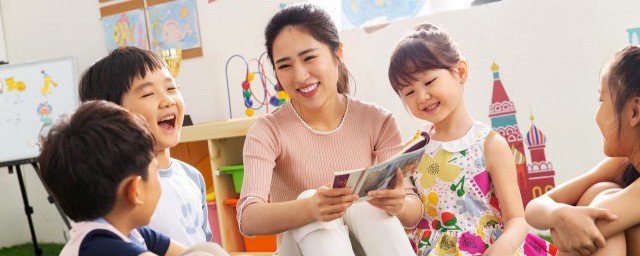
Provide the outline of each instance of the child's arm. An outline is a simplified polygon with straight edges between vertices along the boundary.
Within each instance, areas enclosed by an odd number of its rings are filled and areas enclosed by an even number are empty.
[[[483,255],[513,255],[523,242],[528,232],[528,226],[524,217],[524,211],[517,181],[517,177],[514,158],[506,141],[503,137],[492,131],[485,141],[484,145],[485,153],[485,161],[494,189],[499,200],[504,226],[504,232],[487,250]]]
[[[168,237],[163,234],[146,227],[141,227],[143,228],[138,228],[138,231],[144,240],[148,251],[139,255],[164,255],[171,256],[178,255],[185,251],[186,247],[180,243]]]
[[[614,182],[618,182],[621,172],[628,163],[628,160],[624,158],[606,158],[587,173],[560,185],[554,188],[542,196],[531,201],[528,205],[526,211],[527,219],[532,226],[538,229],[544,230],[554,228],[555,220],[551,218],[554,211],[567,205],[571,206],[576,205],[579,200],[587,189],[599,182],[603,182],[607,181]]]
[[[165,255],[166,256],[177,256],[179,255],[187,249],[185,246],[178,242],[172,239],[170,243],[169,247]]]
[[[594,223],[596,219],[605,219],[612,220],[616,217],[612,212],[606,209],[591,207],[574,207],[583,195],[590,187],[599,182],[610,181],[616,182],[620,176],[620,172],[628,163],[627,158],[607,158],[600,163],[587,173],[563,184],[555,188],[543,195],[531,201],[527,206],[526,212],[527,220],[533,227],[542,230],[553,229],[562,239],[562,244],[565,250],[572,250],[580,248],[585,248],[591,251],[604,246],[605,242],[604,238]]]
[[[206,198],[206,184],[202,175],[198,172],[199,183],[198,185],[200,190],[201,196],[201,210],[203,213],[203,217],[204,219],[202,223],[202,227],[201,227],[205,235],[206,242],[211,241],[213,236],[212,229],[211,231],[208,215],[212,213],[208,213],[208,208]]]
[[[201,210],[203,214],[203,219],[201,227],[203,233],[205,237],[205,242],[211,241],[212,237],[212,233],[209,222],[208,216],[209,214],[206,199],[206,184],[202,175],[201,172],[194,167],[190,165],[180,161],[178,161],[179,165],[183,168],[188,177],[197,185],[195,188],[183,188],[186,189],[197,189],[201,197],[200,202],[196,202],[201,205]]]
[[[607,238],[620,233],[640,223],[640,207],[637,207],[638,198],[640,198],[640,178],[627,187],[617,192],[605,195],[595,199],[592,205],[596,207],[607,209],[619,217],[614,220],[596,219],[596,225],[604,237]]]

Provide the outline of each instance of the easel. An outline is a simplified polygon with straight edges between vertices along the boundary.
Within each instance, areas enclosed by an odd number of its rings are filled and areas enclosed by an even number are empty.
[[[39,246],[37,240],[31,215],[33,214],[33,208],[30,206],[27,195],[24,181],[21,169],[21,165],[27,164],[31,164],[39,178],[41,182],[42,180],[37,162],[37,159],[23,159],[25,160],[14,161],[6,163],[0,163],[0,167],[4,167],[7,166],[9,170],[9,174],[12,174],[15,167],[17,174],[24,205],[25,213],[27,217],[28,221],[35,253],[38,256],[42,255],[42,250]],[[56,207],[62,218],[67,228],[70,230],[70,224],[64,213],[60,207],[55,201],[48,189],[44,183],[42,183],[48,195],[48,199],[49,203],[53,203]]]

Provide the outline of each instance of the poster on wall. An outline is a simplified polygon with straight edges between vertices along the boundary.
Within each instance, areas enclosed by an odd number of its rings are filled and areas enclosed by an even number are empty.
[[[411,1],[401,0],[378,0],[374,1],[370,0],[341,0],[342,17],[342,29],[348,29],[358,27],[373,26],[399,19],[416,16],[422,9],[425,4],[425,0],[415,0]]]
[[[468,8],[472,6],[472,0],[341,0],[339,5],[341,15],[340,19],[340,29],[345,30],[360,27],[368,28],[381,26],[389,22],[407,18],[424,16],[442,12],[450,11]],[[311,2],[317,3],[324,2],[323,0],[311,0]],[[485,2],[494,2],[499,0],[485,0]]]
[[[143,49],[149,49],[148,37],[144,13],[143,9],[138,9],[103,17],[102,19],[104,34],[106,40],[106,44],[109,51],[113,50],[119,47],[134,46]]]
[[[196,4],[195,0],[159,1],[147,1],[149,6],[147,10],[147,19],[149,31],[149,37],[151,50],[155,52],[176,48],[181,48],[183,58],[202,56],[201,42],[200,37],[197,14]]]

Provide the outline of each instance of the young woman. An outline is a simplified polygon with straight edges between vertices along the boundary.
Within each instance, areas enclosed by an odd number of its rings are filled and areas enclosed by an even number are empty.
[[[239,228],[244,235],[279,234],[278,255],[354,255],[349,234],[361,245],[367,255],[414,255],[402,225],[409,226],[415,223],[401,223],[396,216],[403,207],[419,207],[420,203],[413,190],[398,171],[399,181],[393,189],[376,191],[376,197],[368,202],[353,204],[357,197],[350,188],[329,188],[334,172],[365,167],[387,159],[400,151],[402,143],[398,125],[390,112],[375,105],[349,97],[348,73],[343,61],[343,51],[336,28],[327,12],[316,6],[308,4],[296,4],[284,8],[271,19],[265,30],[267,52],[279,82],[292,99],[276,111],[261,118],[249,131],[244,146],[245,173],[241,197],[237,207]]]

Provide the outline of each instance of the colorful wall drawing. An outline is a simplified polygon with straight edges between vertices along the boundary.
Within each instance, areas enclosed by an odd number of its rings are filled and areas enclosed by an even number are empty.
[[[631,28],[627,29],[628,36],[630,45],[639,45],[640,43],[640,27],[635,27],[637,28]]]
[[[105,37],[108,50],[110,51],[119,47],[130,46],[134,46],[143,49],[149,49],[148,36],[145,19],[144,12],[142,9],[138,9],[103,17],[102,19]]]
[[[147,17],[151,50],[156,52],[162,50],[180,47],[182,51],[201,47],[199,29],[197,15],[196,4],[195,0],[180,0],[151,6],[148,7]]]
[[[524,206],[533,199],[545,193],[555,186],[554,178],[555,172],[551,163],[547,161],[544,152],[546,137],[533,123],[526,137],[532,160],[532,164],[527,164],[523,141],[523,137],[520,131],[516,118],[516,112],[515,103],[509,99],[499,76],[499,66],[494,62],[491,68],[494,80],[493,87],[492,101],[489,112],[492,128],[506,139],[512,151],[516,164],[516,169],[518,182]]]
[[[546,137],[538,127],[533,122],[534,118],[532,114],[530,119],[532,122],[531,126],[526,136],[526,141],[530,154],[532,162],[527,167],[526,185],[531,194],[530,193],[531,198],[527,200],[527,204],[532,198],[536,198],[547,192],[555,186],[555,182],[554,178],[555,174],[552,163],[546,160],[545,152],[546,142]]]
[[[355,27],[372,26],[402,18],[413,17],[420,12],[425,4],[425,0],[341,0],[342,13],[343,17],[342,28],[347,29]]]

